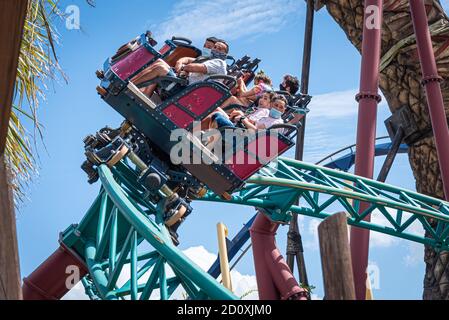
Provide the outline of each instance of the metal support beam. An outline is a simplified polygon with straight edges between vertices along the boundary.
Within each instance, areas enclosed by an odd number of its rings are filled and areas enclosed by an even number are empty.
[[[33,273],[23,280],[23,296],[24,300],[59,300],[77,283],[68,282],[66,281],[70,274],[67,273],[67,267],[76,268],[79,275],[79,279],[83,278],[87,273],[87,268],[81,258],[72,250],[66,246],[60,240],[60,247],[36,269]]]
[[[225,287],[231,291],[232,291],[232,285],[230,272],[229,263],[227,252],[228,251],[226,243],[226,238],[228,234],[228,230],[226,226],[222,223],[217,223],[217,235],[218,239],[219,251],[220,266],[222,278],[222,282]]]
[[[297,215],[294,215],[290,224],[288,234],[286,260],[287,258],[287,264],[293,273],[294,271],[295,256],[298,267],[299,278],[301,283],[306,286],[309,286],[308,281],[304,258],[301,234],[300,234],[297,221]],[[301,79],[301,94],[309,94],[309,89],[310,69],[313,33],[314,13],[314,0],[307,0],[307,8],[304,40],[303,55]],[[298,124],[299,130],[297,137],[295,155],[295,160],[303,160],[306,123],[306,115],[305,115]]]
[[[388,175],[394,162],[394,161],[399,150],[404,137],[404,130],[400,127],[399,127],[392,142],[392,144],[380,172],[376,181],[385,182]]]
[[[422,84],[425,88],[430,116],[434,134],[443,185],[445,196],[449,200],[449,133],[440,84],[442,79],[438,74],[438,72],[431,39],[425,5],[423,0],[410,0],[410,8],[415,32],[423,79]]]
[[[355,169],[355,174],[363,177],[372,178],[374,169],[377,106],[380,101],[380,95],[378,94],[379,82],[379,71],[381,48],[381,32],[383,9],[383,0],[365,0],[364,24],[363,29],[362,52],[360,91],[356,98],[359,104]],[[351,248],[356,294],[357,300],[364,300],[366,297],[366,270],[368,265],[369,245],[369,231],[358,228],[351,228]],[[360,208],[361,212],[368,208],[368,203],[361,203]],[[370,215],[366,215],[365,221],[370,221]]]
[[[301,288],[291,273],[286,263],[282,257],[276,245],[275,236],[279,224],[274,223],[267,217],[263,213],[259,213],[256,218],[250,230],[253,249],[253,255],[255,263],[255,270],[260,300],[277,300],[282,299],[305,300],[307,295],[304,289]]]

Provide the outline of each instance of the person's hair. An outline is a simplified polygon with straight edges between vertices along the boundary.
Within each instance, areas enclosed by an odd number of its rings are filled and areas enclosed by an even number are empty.
[[[225,44],[226,48],[226,53],[229,53],[229,45],[225,40],[221,39],[217,39],[217,41],[215,43],[219,42]]]
[[[295,94],[296,94],[299,89],[299,79],[291,75],[285,75],[284,78],[286,84],[287,85],[285,86],[290,88],[290,94],[294,95]]]
[[[271,91],[267,91],[262,94],[268,94],[270,102],[272,101],[276,94],[275,92]]]
[[[215,44],[215,43],[221,41],[217,38],[212,36],[212,37],[207,38],[206,41],[207,42],[211,42]]]
[[[288,106],[288,102],[286,98],[282,95],[276,94],[274,94],[271,101],[274,102],[278,100],[282,101],[283,102],[284,102],[286,108]]]
[[[264,96],[262,95],[267,94],[269,98],[269,103],[271,103],[276,94],[274,91],[266,91],[261,95]],[[261,98],[262,97],[258,98],[257,103],[258,106],[259,104],[259,102]]]
[[[254,81],[262,81],[266,84],[271,86],[272,84],[272,80],[262,71],[261,71],[257,73],[254,79]]]

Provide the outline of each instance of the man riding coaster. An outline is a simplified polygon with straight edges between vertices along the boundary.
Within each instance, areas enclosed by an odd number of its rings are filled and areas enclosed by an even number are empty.
[[[218,40],[211,50],[211,57],[209,58],[205,57],[197,62],[195,58],[182,58],[177,61],[174,70],[163,60],[159,59],[150,66],[135,76],[131,81],[136,85],[138,85],[163,76],[175,76],[177,75],[187,77],[190,84],[203,81],[212,75],[227,75],[227,67],[226,60],[229,49],[228,44],[223,40]],[[152,84],[140,90],[150,98],[151,98],[158,84]],[[209,47],[215,38],[207,38],[205,45]],[[204,53],[208,54],[207,47],[205,47]]]

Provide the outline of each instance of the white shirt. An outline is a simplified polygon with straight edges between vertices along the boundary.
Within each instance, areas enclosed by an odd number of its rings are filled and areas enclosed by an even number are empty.
[[[282,124],[284,123],[282,117],[281,119],[277,119],[270,117],[263,117],[256,122],[256,128],[259,129],[268,129],[272,126],[276,124]]]
[[[212,75],[226,75],[227,73],[227,65],[225,61],[220,59],[211,59],[203,63],[206,67],[207,68],[207,72],[206,74],[198,73],[190,73],[189,78],[189,84],[193,84],[197,82],[203,81]]]
[[[255,122],[256,123],[262,118],[267,117],[269,116],[270,110],[267,108],[263,108],[259,107],[257,110],[249,115],[248,114],[248,119]]]

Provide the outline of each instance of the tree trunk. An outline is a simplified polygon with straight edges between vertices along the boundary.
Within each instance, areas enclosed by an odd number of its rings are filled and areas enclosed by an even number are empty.
[[[17,71],[17,66],[21,40],[27,5],[27,0],[0,0],[0,111],[0,299],[22,299],[17,241],[16,236],[16,226],[12,196],[8,178],[8,170],[5,164],[4,152],[7,133],[13,96],[14,87]]]
[[[382,63],[380,79],[380,86],[392,112],[405,105],[422,134],[421,139],[411,145],[409,151],[409,159],[416,182],[416,188],[418,192],[438,198],[444,198],[442,183],[434,140],[431,130],[431,126],[425,93],[420,84],[422,76],[416,44],[409,8],[408,0],[386,0],[384,4],[384,17],[382,39]],[[438,33],[433,32],[432,37],[439,75],[444,79],[441,85],[447,116],[449,112],[449,20],[441,6],[439,0],[425,0],[430,25],[441,27]],[[424,280],[423,299],[449,299],[449,252],[443,252],[438,254],[430,247],[426,246],[424,258],[426,265],[426,274]],[[319,2],[324,2],[329,13],[344,31],[351,42],[360,52],[361,48],[364,5],[364,0],[328,0]],[[409,37],[410,41],[399,45],[400,41]]]
[[[355,300],[356,296],[353,273],[351,254],[349,243],[347,217],[345,212],[339,212],[325,219],[318,227],[319,242],[325,295],[324,300]]]
[[[3,158],[0,161],[0,246],[0,300],[11,299],[16,300],[22,298],[21,284],[16,231],[16,224],[11,190],[9,185],[8,170]]]

